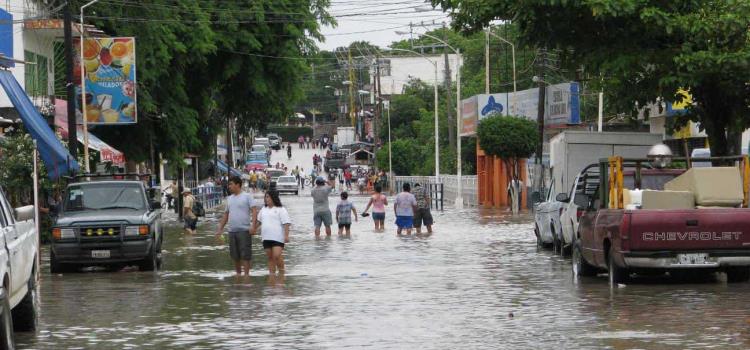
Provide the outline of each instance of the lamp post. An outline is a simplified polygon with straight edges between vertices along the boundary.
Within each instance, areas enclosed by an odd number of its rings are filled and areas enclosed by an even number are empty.
[[[457,193],[455,203],[455,209],[463,209],[463,202],[462,183],[461,179],[462,175],[461,152],[461,123],[462,119],[461,106],[461,70],[462,60],[460,50],[453,47],[443,40],[430,34],[423,33],[422,35],[428,37],[441,43],[453,51],[457,55],[456,74],[457,87],[456,112],[456,122],[457,130],[456,128],[457,154]],[[409,34],[403,32],[397,31],[396,34]]]
[[[487,95],[490,93],[489,88],[489,36],[492,36],[511,46],[512,53],[513,87],[513,91],[517,92],[516,75],[515,45],[513,43],[503,38],[492,32],[491,27],[486,29],[487,38],[486,43],[486,90]]]
[[[397,51],[408,52],[419,56],[425,59],[429,62],[434,66],[434,73],[435,77],[434,88],[434,125],[435,129],[434,133],[435,151],[435,182],[438,183],[439,181],[439,122],[438,115],[439,117],[438,108],[438,62],[436,61],[434,62],[421,53],[411,50],[405,49],[391,48],[390,51]]]
[[[89,154],[89,143],[86,101],[85,67],[84,60],[84,9],[98,2],[100,0],[93,0],[80,7],[80,45],[81,85],[81,106],[83,127],[84,149],[84,168],[86,173],[90,173]]]
[[[392,158],[391,125],[390,120],[391,122],[390,115],[390,100],[386,105],[387,112],[388,130],[388,151],[389,173],[389,188],[392,194],[393,190],[393,179]]]

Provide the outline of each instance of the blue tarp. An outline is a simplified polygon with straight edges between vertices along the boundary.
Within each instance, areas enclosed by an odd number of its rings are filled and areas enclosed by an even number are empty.
[[[76,172],[80,169],[75,157],[71,156],[69,152],[57,138],[54,132],[47,124],[45,120],[39,113],[17,81],[10,71],[0,69],[0,83],[8,96],[11,102],[15,107],[20,115],[26,129],[37,143],[37,148],[46,167],[50,179],[54,180],[62,176],[68,175],[70,171]]]
[[[224,162],[218,159],[217,164],[220,172],[226,173],[228,168],[227,164]],[[241,177],[242,175],[243,174],[239,171],[233,168],[232,168],[230,172],[232,176],[237,176]]]

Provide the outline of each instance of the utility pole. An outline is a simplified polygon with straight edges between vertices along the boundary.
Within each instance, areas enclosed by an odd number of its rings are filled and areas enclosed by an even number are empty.
[[[382,89],[380,78],[380,59],[376,55],[376,79],[374,80],[376,89],[376,114],[375,121],[373,124],[373,132],[374,136],[375,144],[379,144],[380,142],[379,132],[378,132],[380,121],[382,118],[382,103],[381,99]]]
[[[456,149],[456,140],[454,127],[455,123],[452,122],[453,118],[452,117],[452,93],[451,91],[452,87],[450,66],[449,63],[448,48],[447,45],[444,49],[445,73],[445,85],[447,97],[446,100],[446,112],[448,131],[449,141],[449,145],[450,149]],[[444,24],[443,26],[444,40],[447,43],[447,31]]]
[[[355,100],[354,93],[355,75],[353,69],[352,59],[351,54],[351,50],[349,50],[348,53],[349,83],[350,81],[349,88],[349,101],[350,106],[349,112],[352,126],[356,126],[356,121]]]
[[[226,126],[226,137],[227,159],[227,164],[228,168],[233,168],[233,155],[232,142],[232,138],[231,119],[229,115],[227,115]],[[228,178],[231,175],[229,169],[227,169],[227,174]]]
[[[77,125],[75,109],[75,97],[74,68],[72,30],[72,16],[70,8],[70,1],[66,1],[64,8],[64,50],[66,69],[66,87],[67,109],[68,139],[68,148],[71,155],[77,160]]]
[[[545,75],[547,55],[546,49],[542,48],[539,52],[539,56],[537,65],[538,83],[538,92],[539,96],[538,101],[538,114],[537,118],[538,126],[538,141],[536,151],[536,164],[541,166],[542,162],[544,135],[544,122],[545,112],[546,94]]]

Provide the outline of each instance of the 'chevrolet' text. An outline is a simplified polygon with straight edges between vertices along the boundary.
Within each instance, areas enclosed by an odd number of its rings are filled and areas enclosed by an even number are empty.
[[[642,237],[643,241],[720,241],[739,240],[743,233],[744,232],[643,232]]]

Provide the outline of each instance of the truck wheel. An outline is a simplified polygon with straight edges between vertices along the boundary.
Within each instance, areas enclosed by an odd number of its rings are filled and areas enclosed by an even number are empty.
[[[746,282],[750,279],[750,267],[732,267],[727,269],[726,272],[727,278],[727,282],[731,283]]]
[[[294,193],[295,195],[299,195],[299,191],[295,191]]]
[[[0,350],[10,350],[15,348],[13,325],[13,319],[11,314],[11,310],[9,302],[10,297],[4,288],[0,288],[0,338]]]
[[[538,227],[535,226],[534,231],[534,233],[536,237],[536,244],[538,248],[544,247],[543,246],[543,242],[542,242],[538,228]]]
[[[582,254],[582,250],[581,245],[579,241],[575,241],[572,248],[572,264],[574,277],[579,276],[587,277],[596,275],[597,271],[595,267],[589,264],[585,259]]]
[[[141,261],[138,265],[140,271],[153,271],[157,269],[158,264],[156,250],[156,246],[154,245],[149,253],[146,258]]]
[[[614,248],[610,247],[608,257],[608,262],[609,278],[610,286],[613,286],[619,283],[623,283],[627,281],[629,277],[629,273],[627,269],[617,266],[614,260]]]
[[[26,332],[35,331],[37,328],[38,308],[36,290],[36,267],[34,267],[28,281],[28,289],[26,294],[18,305],[11,312],[14,329],[15,331]]]

